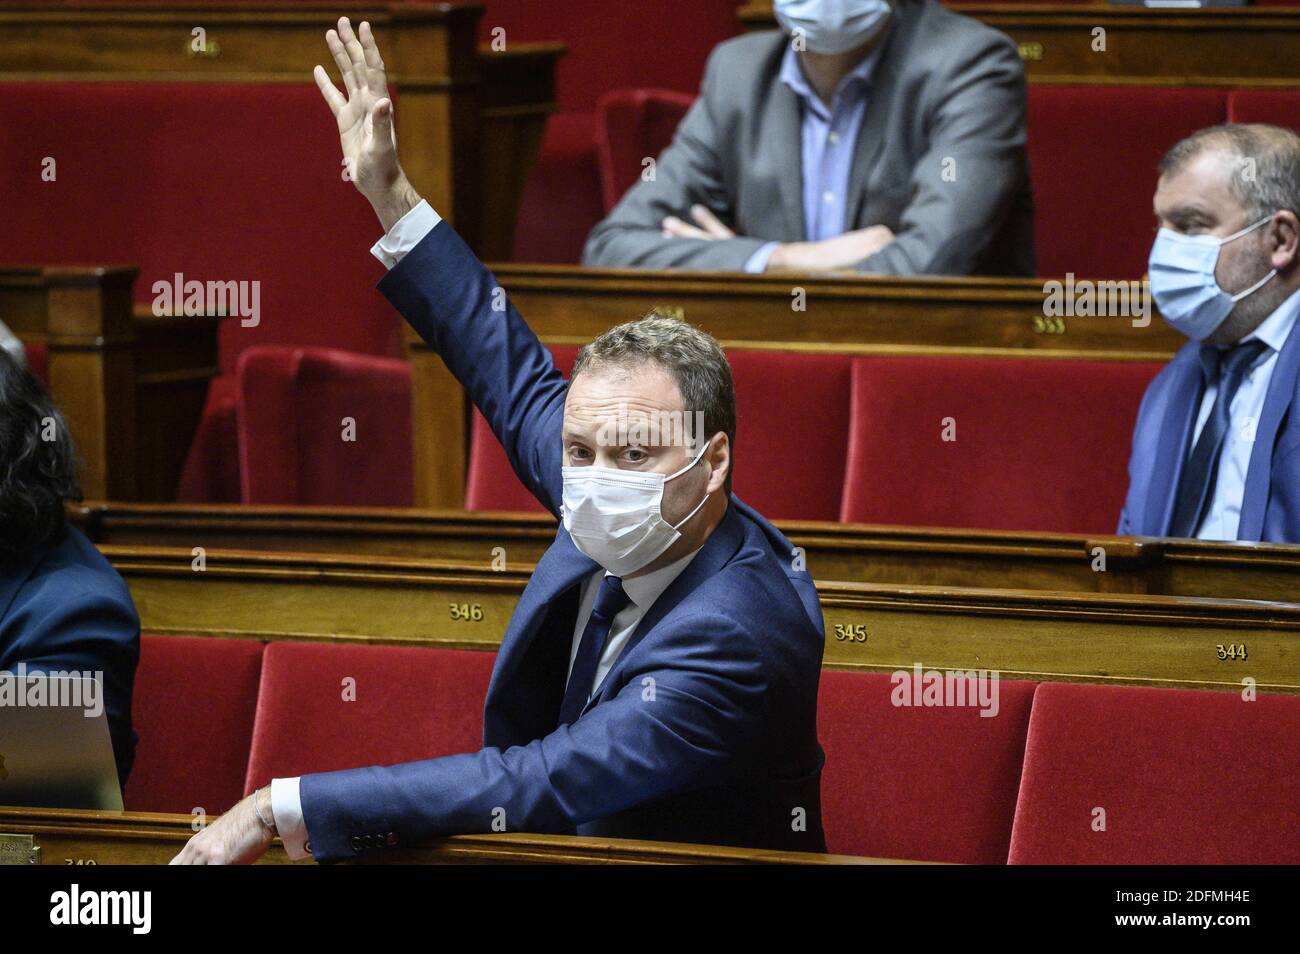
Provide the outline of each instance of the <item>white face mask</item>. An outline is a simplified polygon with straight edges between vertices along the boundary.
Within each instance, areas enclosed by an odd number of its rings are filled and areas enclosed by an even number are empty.
[[[561,510],[564,525],[578,549],[615,576],[622,577],[643,568],[669,548],[680,536],[679,529],[697,513],[708,498],[708,492],[693,511],[676,525],[668,524],[660,514],[665,482],[687,473],[698,464],[708,446],[706,441],[692,462],[670,475],[588,466],[563,466],[563,504]]]
[[[1186,235],[1164,228],[1160,228],[1149,256],[1148,275],[1150,290],[1163,317],[1176,329],[1194,340],[1202,341],[1213,333],[1232,311],[1234,304],[1256,291],[1278,273],[1275,268],[1250,287],[1232,296],[1218,286],[1215,271],[1221,247],[1255,230],[1272,218],[1271,214],[1249,226],[1222,239],[1212,235]]]
[[[892,10],[887,0],[773,0],[773,12],[778,22],[785,31],[803,37],[807,49],[814,53],[833,55],[850,51],[868,42]]]

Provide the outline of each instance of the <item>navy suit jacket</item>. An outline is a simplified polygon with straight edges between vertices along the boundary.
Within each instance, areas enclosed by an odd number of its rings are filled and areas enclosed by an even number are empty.
[[[1170,528],[1178,483],[1188,458],[1203,391],[1198,341],[1187,343],[1149,385],[1141,404],[1134,433],[1129,468],[1130,484],[1117,532],[1125,535],[1166,536]],[[1300,387],[1300,332],[1293,331],[1285,342],[1272,372],[1248,467],[1237,539],[1245,541],[1300,543],[1300,414],[1294,412]]]
[[[821,750],[816,735],[816,702],[825,636],[819,602],[808,571],[796,568],[791,545],[770,523],[733,496],[720,524],[686,568],[652,606],[580,717],[568,727],[556,728],[582,584],[599,566],[577,549],[562,524],[522,595],[497,656],[484,709],[484,749],[420,762],[303,776],[299,785],[303,816],[317,861],[348,857],[370,846],[401,845],[432,836],[502,830],[681,841],[824,852],[820,807]],[[553,514],[561,501],[561,432],[567,383],[548,353],[508,302],[495,309],[497,281],[443,221],[380,282],[380,289],[445,361],[490,423],[519,477]]]
[[[103,673],[102,691],[121,785],[125,786],[133,760],[137,737],[131,722],[132,687],[139,656],[140,623],[128,589],[118,573],[80,531],[68,525],[59,538],[16,563],[0,564],[0,670],[13,672],[22,661],[29,672],[69,671]]]

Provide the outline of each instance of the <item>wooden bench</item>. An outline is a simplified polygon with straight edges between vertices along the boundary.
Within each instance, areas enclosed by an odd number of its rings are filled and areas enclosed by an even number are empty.
[[[776,521],[793,545],[803,548],[808,567],[818,580],[994,588],[1013,582],[1021,589],[1290,601],[1296,598],[1300,564],[1300,547],[1272,544],[1211,542],[1194,540],[936,529],[815,522]],[[110,503],[90,502],[70,509],[70,517],[98,544],[161,547],[193,547],[409,557],[491,566],[498,546],[509,564],[534,564],[555,538],[556,523],[549,515],[395,509]]]
[[[1138,594],[1109,594],[819,581],[826,635],[825,666],[891,672],[922,666],[926,670],[991,670],[1009,678],[1138,684],[1240,690],[1247,679],[1263,691],[1300,692],[1300,672],[1294,663],[1300,640],[1300,604]],[[484,565],[390,557],[117,546],[101,548],[129,585],[146,633],[359,642],[496,650],[533,567],[511,562],[497,572]]]
[[[456,835],[419,847],[374,853],[349,864],[783,864],[817,865],[918,863],[840,855],[773,851],[673,843],[538,834],[504,833],[489,835]],[[191,815],[0,807],[0,858],[23,858],[20,862],[59,865],[166,864],[193,834]],[[278,839],[259,863],[291,864]]]

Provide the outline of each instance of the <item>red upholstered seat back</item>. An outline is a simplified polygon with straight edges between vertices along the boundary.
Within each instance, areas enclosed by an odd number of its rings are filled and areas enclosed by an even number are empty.
[[[1030,85],[1028,99],[1028,145],[1035,205],[1037,264],[1041,275],[1062,276],[1071,272],[1082,278],[1138,278],[1143,275],[1154,234],[1151,210],[1159,158],[1179,140],[1198,129],[1225,121],[1226,90],[1179,88]]]
[[[155,281],[171,282],[178,271],[189,281],[260,281],[260,324],[247,328],[237,320],[224,322],[219,334],[222,370],[229,372],[241,350],[253,344],[321,345],[374,354],[397,354],[397,316],[372,286],[384,269],[366,250],[380,232],[370,208],[343,176],[335,123],[307,77],[300,85],[251,85],[216,83],[0,83],[0,128],[5,128],[7,148],[0,155],[0,177],[17,187],[6,190],[0,261],[18,264],[136,264],[141,270],[134,291],[138,302],[153,302]],[[55,159],[55,181],[42,181],[44,158]]]
[[[822,781],[822,803],[828,850],[834,853],[965,863],[1000,864],[1006,862],[1034,683],[1004,680],[997,682],[997,715],[982,718],[979,706],[895,706],[891,697],[900,681],[885,673],[823,671],[819,691],[818,734],[826,755]]]
[[[1239,693],[1048,683],[1038,687],[1033,708],[1010,853],[1012,863],[1191,864],[1300,864],[1300,696],[1261,696],[1254,702],[1243,701]]]
[[[643,174],[645,158],[656,158],[671,141],[678,125],[694,101],[694,95],[669,90],[651,89],[624,89],[607,92],[598,102],[596,140],[604,208],[607,213]]]
[[[412,440],[410,416],[410,368],[405,361],[316,348],[264,347],[250,348],[241,355],[236,372],[237,427],[244,503],[411,506],[413,497]]]
[[[248,792],[268,783],[270,778],[416,760],[481,749],[483,705],[496,654],[477,651],[404,647],[274,642],[267,646],[251,753],[245,786]]]
[[[739,497],[772,519],[837,519],[842,492],[848,418],[851,357],[844,355],[819,355],[737,350],[728,352],[736,392],[738,421],[734,491]],[[515,510],[539,512],[543,509],[516,478],[499,444],[482,416],[474,411],[466,505],[468,510]],[[577,348],[553,348],[559,367],[571,368]]]
[[[466,509],[472,511],[504,511],[543,512],[544,508],[516,476],[504,449],[480,412],[475,407],[471,412],[472,418],[466,496]],[[558,368],[568,377],[579,350],[578,346],[553,346],[549,349]]]
[[[1228,121],[1239,123],[1267,123],[1294,130],[1300,130],[1300,91],[1281,89],[1245,89],[1232,91],[1228,97]]]
[[[133,691],[133,723],[139,739],[124,798],[126,810],[183,813],[201,809],[210,815],[224,812],[242,797],[242,787],[253,729],[264,644],[254,640],[144,635],[141,641],[141,653]]]
[[[854,366],[851,433],[842,520],[846,521],[942,527],[1108,533],[1114,531],[1127,487],[1127,467],[1133,427],[1143,391],[1162,365],[1152,363],[996,358],[905,357],[862,357]]]

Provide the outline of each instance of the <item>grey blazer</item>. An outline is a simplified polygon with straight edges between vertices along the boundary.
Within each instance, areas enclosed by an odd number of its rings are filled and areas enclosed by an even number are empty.
[[[928,0],[898,0],[871,85],[850,179],[845,227],[855,229],[883,223],[896,234],[895,242],[858,264],[860,271],[879,274],[1034,275],[1032,200],[1025,147],[1025,76],[1015,45],[1007,36]],[[656,162],[654,181],[639,181],[587,238],[583,264],[598,266],[741,270],[750,255],[768,240],[799,241],[806,239],[802,198],[800,100],[777,76],[788,38],[778,31],[747,34],[720,44],[710,55],[699,97]],[[688,219],[691,204],[705,204],[737,232],[737,238],[713,241],[662,237],[659,223],[669,214]]]

